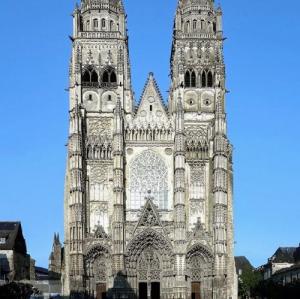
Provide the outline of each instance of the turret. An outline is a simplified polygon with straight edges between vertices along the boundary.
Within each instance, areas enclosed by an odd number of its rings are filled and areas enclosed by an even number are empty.
[[[114,189],[113,187],[114,194],[113,217],[112,229],[113,249],[113,263],[114,265],[113,274],[116,275],[124,272],[124,220],[125,222],[124,215],[124,139],[123,132],[124,128],[123,117],[123,110],[122,110],[120,98],[119,97],[114,112],[114,122],[113,145],[113,162],[114,166],[113,170],[114,174]]]
[[[174,175],[174,225],[175,231],[174,250],[176,258],[175,269],[176,276],[175,279],[176,283],[175,284],[174,290],[178,297],[175,298],[185,298],[186,290],[186,285],[181,283],[184,279],[186,263],[185,260],[185,252],[186,232],[186,218],[185,195],[185,146],[184,123],[184,114],[181,97],[179,97],[177,101],[177,109],[175,117],[175,143],[174,162],[175,166]]]

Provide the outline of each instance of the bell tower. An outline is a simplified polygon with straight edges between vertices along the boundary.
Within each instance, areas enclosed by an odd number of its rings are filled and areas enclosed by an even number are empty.
[[[214,99],[218,89],[224,89],[224,85],[225,69],[223,61],[223,43],[222,20],[222,12],[220,8],[214,9],[214,0],[180,0],[177,9],[174,27],[174,36],[172,48],[171,63],[171,75],[172,79],[170,107],[173,112],[176,108],[176,99],[182,90],[184,90],[184,95],[183,104],[185,112],[214,112]]]
[[[106,282],[113,278],[114,272],[123,270],[123,222],[122,217],[123,209],[122,205],[123,187],[122,170],[123,156],[122,119],[123,111],[129,114],[133,112],[133,103],[126,23],[126,17],[122,0],[82,0],[80,5],[75,8],[73,16],[72,55],[70,65],[70,124],[68,148],[68,158],[65,188],[65,273],[63,279],[64,294],[84,292],[89,281],[89,275],[99,275],[99,282]],[[106,277],[101,277],[100,273],[88,274],[84,257],[87,250],[86,241],[92,237],[96,238],[98,229],[103,230],[103,235],[112,236],[113,250],[113,260],[106,272]],[[107,254],[107,250],[103,247],[98,255]],[[97,259],[97,255],[90,258]]]
[[[128,40],[126,24],[126,17],[123,5],[122,0],[82,0],[81,6],[76,8],[73,14],[73,49],[71,65],[71,86],[75,86],[76,93],[80,95],[79,100],[86,110],[107,113],[112,113],[119,96],[123,107],[128,113],[132,112],[131,80],[128,50]],[[71,101],[71,105],[75,103]]]
[[[210,282],[210,286],[198,283],[200,279],[196,272],[194,260],[187,255],[185,265],[191,285],[189,292],[196,296],[201,293],[205,298],[209,296],[209,288],[213,294],[213,298],[234,298],[234,277],[232,203],[232,147],[227,137],[227,124],[225,110],[225,68],[223,56],[223,44],[222,11],[220,7],[216,8],[213,0],[179,0],[175,18],[172,50],[171,55],[171,86],[169,98],[169,109],[175,119],[182,100],[184,125],[185,147],[185,163],[188,180],[182,179],[182,184],[186,183],[186,202],[187,234],[192,233],[206,235],[211,245],[211,259],[207,267],[207,277]],[[187,252],[190,246],[187,242]],[[218,288],[212,287],[218,285]]]

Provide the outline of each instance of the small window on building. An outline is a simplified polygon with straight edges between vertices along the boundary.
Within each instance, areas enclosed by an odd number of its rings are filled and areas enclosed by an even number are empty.
[[[196,87],[196,75],[194,71],[192,71],[191,76],[191,87]]]
[[[152,113],[153,109],[153,106],[151,104],[150,106],[150,110]]]
[[[93,98],[92,94],[91,95],[90,93],[88,98],[91,102],[93,99]]]
[[[110,31],[114,31],[114,23],[111,19],[110,24]]]
[[[216,22],[214,22],[213,25],[213,30],[215,34],[217,30],[216,27]]]
[[[190,87],[191,85],[191,76],[189,71],[186,71],[185,76],[185,87]]]
[[[197,27],[197,20],[193,20],[193,31],[196,31]]]
[[[106,20],[104,19],[102,19],[101,24],[102,29],[106,27]]]
[[[0,240],[0,244],[6,244],[6,238],[1,237]]]
[[[209,71],[207,77],[207,86],[209,87],[213,87],[213,75],[211,71]]]
[[[90,29],[90,23],[89,19],[86,23],[86,30],[89,31]]]
[[[110,95],[108,95],[108,101],[111,101],[112,100],[112,96]]]
[[[94,29],[98,29],[98,19],[94,19],[93,21],[93,25]]]

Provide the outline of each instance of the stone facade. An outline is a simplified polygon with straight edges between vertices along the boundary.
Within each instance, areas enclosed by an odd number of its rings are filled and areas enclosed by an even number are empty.
[[[62,277],[64,294],[85,293],[98,298],[113,294],[126,294],[132,298],[215,298],[219,299],[236,298],[233,249],[232,164],[232,148],[226,133],[225,94],[225,68],[223,58],[222,12],[220,8],[215,9],[213,0],[180,0],[176,13],[171,61],[171,86],[167,106],[163,100],[153,74],[150,73],[139,104],[135,102],[132,89],[125,11],[121,0],[84,0],[75,10],[72,54],[70,69],[70,124],[65,191],[65,234],[64,267]]]

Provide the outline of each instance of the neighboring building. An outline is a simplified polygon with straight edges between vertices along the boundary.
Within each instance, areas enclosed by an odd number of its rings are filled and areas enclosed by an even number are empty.
[[[35,272],[36,280],[38,281],[42,281],[49,280],[49,270],[42,267],[35,267]]]
[[[25,240],[23,236],[21,224],[20,222],[0,222],[0,280],[17,281],[25,279],[30,279],[30,275],[34,275],[34,271],[31,270],[34,269],[34,260],[31,260],[29,255],[27,253],[26,244]]]
[[[234,258],[236,259],[235,260],[236,272],[238,276],[240,276],[245,272],[251,270],[249,271],[253,271],[254,269],[254,268],[249,261],[245,256],[238,256]]]
[[[227,138],[225,102],[226,91],[223,52],[222,10],[214,8],[214,0],[180,0],[176,11],[171,59],[171,85],[167,108],[164,103],[153,74],[149,74],[140,102],[136,104],[132,88],[125,11],[121,0],[83,0],[74,12],[73,50],[70,68],[70,125],[65,190],[65,241],[64,268],[62,277],[64,294],[88,292],[92,296],[103,298],[114,293],[142,298],[176,298],[229,299],[236,298],[236,278],[233,251],[232,146]]]
[[[294,265],[295,263],[294,255],[296,251],[297,247],[281,247],[276,250],[276,251],[271,258],[268,259],[268,263],[266,265],[262,266],[263,272],[263,276],[264,280],[270,279],[277,271],[288,268]]]
[[[272,279],[274,281],[279,282],[285,285],[285,284],[290,283],[296,280],[300,280],[300,243],[298,247],[282,247],[278,248],[271,258],[268,259],[268,263],[260,267],[259,270],[262,272],[264,280]]]

